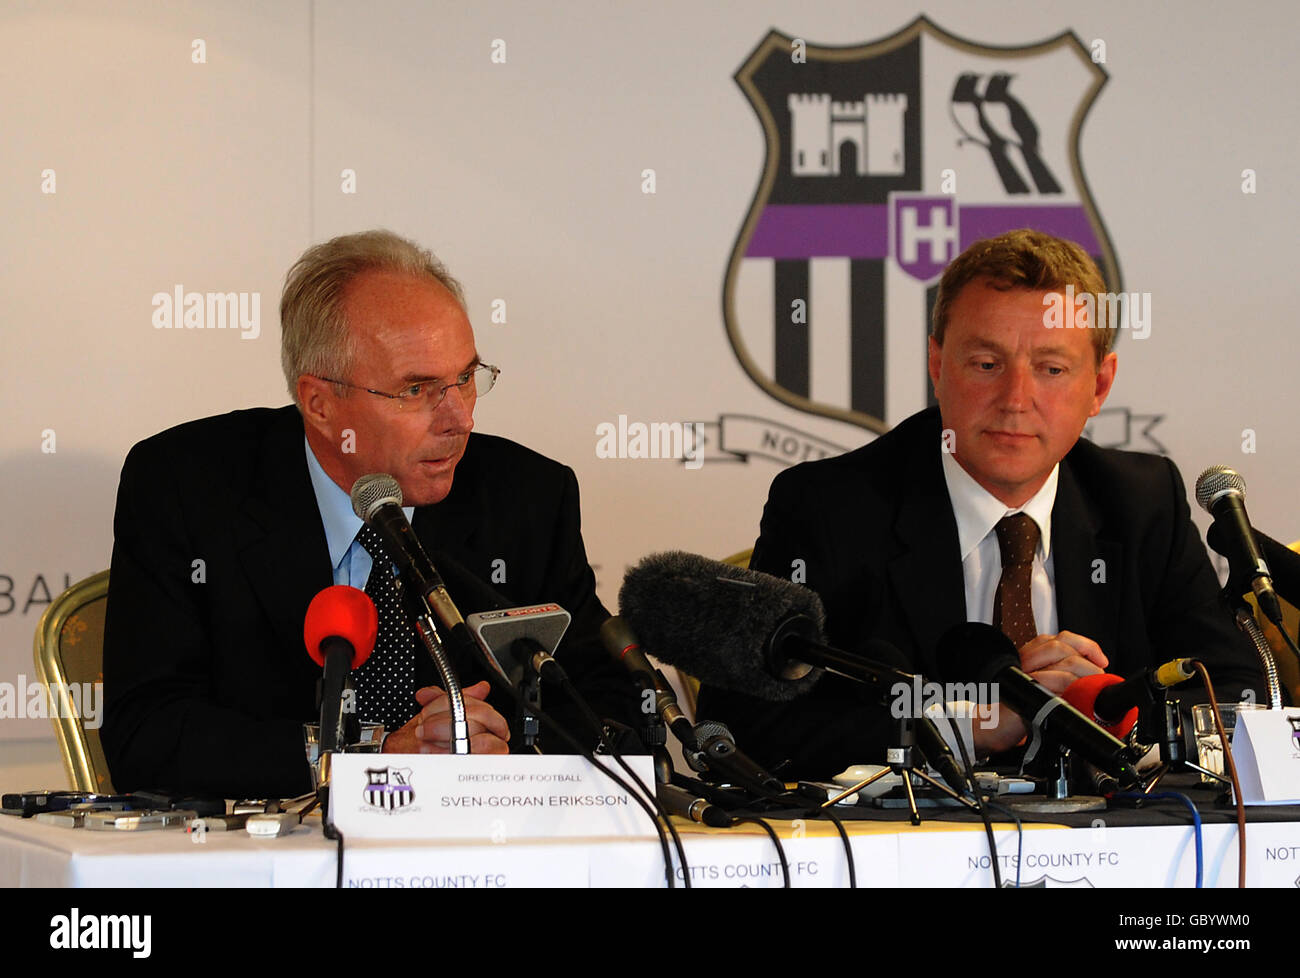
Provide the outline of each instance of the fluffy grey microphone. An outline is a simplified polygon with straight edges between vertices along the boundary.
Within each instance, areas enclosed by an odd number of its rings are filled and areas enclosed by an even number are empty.
[[[771,650],[773,637],[794,621],[797,633],[820,642],[825,615],[819,596],[809,589],[783,579],[684,552],[672,551],[648,556],[626,574],[619,596],[620,612],[640,639],[645,651],[711,685],[768,700],[787,701],[806,693],[820,675],[820,671],[791,673]],[[779,678],[782,672],[801,678]]]

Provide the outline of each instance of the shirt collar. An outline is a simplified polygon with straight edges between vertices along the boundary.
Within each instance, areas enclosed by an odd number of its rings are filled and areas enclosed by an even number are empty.
[[[326,536],[332,567],[338,570],[364,522],[353,512],[350,496],[325,473],[304,435],[307,465]],[[413,519],[415,507],[404,506],[403,511],[409,521]]]
[[[1016,512],[1024,512],[1032,518],[1041,531],[1037,554],[1045,561],[1050,554],[1051,518],[1059,476],[1059,463],[1054,466],[1040,490],[1019,509],[1010,509],[980,485],[956,460],[954,455],[940,447],[943,471],[957,526],[960,554],[963,562],[1003,517]]]

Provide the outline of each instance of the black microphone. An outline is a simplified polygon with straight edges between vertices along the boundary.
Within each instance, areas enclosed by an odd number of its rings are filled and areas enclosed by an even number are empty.
[[[1000,702],[1008,706],[1036,731],[1040,730],[1063,746],[1076,750],[1086,759],[1124,784],[1137,783],[1127,746],[1020,669],[1020,660],[1014,645],[1000,630],[981,622],[966,622],[949,629],[937,644],[936,657],[942,676],[948,681],[997,685]]]
[[[1144,670],[1137,675],[1102,688],[1098,691],[1094,703],[1095,714],[1106,725],[1111,725],[1133,708],[1143,708],[1154,702],[1154,692],[1170,688],[1195,677],[1196,673],[1192,665],[1194,658],[1177,658],[1159,666]]]
[[[786,785],[738,749],[734,737],[725,724],[714,721],[705,721],[695,725],[694,733],[701,754],[712,773],[724,777],[762,797],[777,798],[786,794]]]
[[[710,802],[674,785],[661,783],[656,786],[656,794],[660,804],[668,813],[688,818],[694,822],[720,828],[726,828],[734,825],[734,819],[727,812]]]
[[[1274,588],[1280,598],[1300,608],[1300,553],[1255,528],[1254,537],[1269,567]],[[1207,543],[1219,554],[1224,555],[1229,546],[1226,536],[1217,523],[1212,523],[1207,532]]]
[[[443,642],[460,661],[478,661],[482,655],[480,648],[447,591],[442,578],[429,558],[401,508],[403,500],[401,488],[393,476],[380,473],[364,475],[354,483],[350,494],[354,512],[378,533],[390,560],[397,566],[402,579],[425,599],[444,628]]]
[[[1256,596],[1260,608],[1273,623],[1282,628],[1282,613],[1273,584],[1269,567],[1260,549],[1245,509],[1245,483],[1240,474],[1226,466],[1218,465],[1207,468],[1196,480],[1196,497],[1198,504],[1213,516],[1215,525],[1222,528],[1218,536],[1221,546],[1212,543],[1216,550],[1228,559],[1234,580],[1247,583]]]
[[[354,483],[350,495],[354,513],[379,534],[387,554],[405,580],[429,601],[440,621],[450,627],[463,619],[448,595],[442,579],[429,558],[402,509],[403,498],[400,486],[392,476],[379,473],[360,476]]]
[[[653,691],[656,712],[686,750],[693,752],[699,749],[691,722],[681,708],[674,691],[661,672],[653,666],[642,649],[632,628],[622,616],[612,616],[600,627],[600,637],[607,652],[629,670],[638,689],[644,692]]]

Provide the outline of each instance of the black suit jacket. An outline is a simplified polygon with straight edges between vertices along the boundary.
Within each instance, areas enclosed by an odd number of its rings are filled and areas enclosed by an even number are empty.
[[[116,788],[154,787],[228,797],[287,797],[311,790],[301,724],[318,718],[315,696],[320,670],[306,654],[302,630],[307,605],[317,592],[333,583],[324,529],[307,469],[301,416],[292,408],[246,410],[181,425],[137,444],[126,458],[119,487],[104,650],[105,714],[102,739]],[[446,500],[416,510],[412,525],[436,563],[447,555],[477,580],[440,569],[463,614],[486,609],[481,581],[506,579],[492,586],[515,605],[554,601],[572,613],[573,621],[557,656],[601,714],[625,718],[635,705],[628,681],[601,651],[595,633],[608,614],[597,598],[580,531],[578,487],[572,470],[506,439],[472,433]],[[477,663],[454,663],[465,685],[485,677]],[[438,684],[432,661],[420,655],[418,685]],[[494,699],[492,705],[509,718],[513,707]]]
[[[941,425],[937,407],[915,415],[862,448],[835,458],[801,464],[778,475],[771,486],[751,567],[789,580],[800,567],[825,604],[829,644],[860,651],[871,637],[897,646],[912,670],[936,677],[935,649],[945,630],[967,619],[957,529],[939,455]],[[1263,682],[1257,659],[1232,622],[1207,555],[1191,520],[1183,483],[1173,462],[1160,456],[1103,449],[1081,438],[1062,462],[1052,518],[1052,542],[1059,627],[1094,639],[1111,661],[1107,671],[1126,676],[1176,657],[1196,655],[1208,663],[1219,701],[1232,701],[1247,687],[1262,698]],[[879,763],[893,727],[889,716],[862,687],[828,674],[806,697],[789,704],[772,704],[705,686],[700,695],[700,715],[728,722],[742,749],[769,767],[789,759],[794,776],[827,778],[854,763]]]

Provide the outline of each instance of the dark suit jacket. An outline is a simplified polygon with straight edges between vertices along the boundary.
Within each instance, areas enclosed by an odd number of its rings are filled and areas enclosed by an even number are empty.
[[[302,628],[310,598],[333,582],[324,530],[306,465],[302,420],[295,407],[246,410],[181,425],[137,444],[126,458],[119,487],[104,650],[105,716],[101,739],[118,789],[155,787],[227,797],[288,797],[311,790],[301,724],[319,718],[314,695],[321,672],[305,651]],[[473,433],[445,501],[416,510],[412,526],[435,561],[447,554],[483,582],[503,567],[506,581],[492,586],[516,605],[557,602],[574,616],[557,656],[601,714],[627,717],[633,698],[626,678],[601,651],[595,633],[608,615],[596,595],[580,531],[578,487],[572,470],[506,439]],[[443,570],[449,590],[464,614],[485,609],[481,588],[459,587],[454,575]],[[438,684],[430,657],[419,654],[419,685]],[[464,685],[485,677],[477,663],[455,663]],[[513,716],[510,704],[491,701],[504,716]]]
[[[801,464],[779,474],[773,482],[750,566],[790,580],[795,560],[804,561],[807,583],[825,602],[829,644],[849,650],[862,650],[868,638],[882,639],[900,649],[912,670],[938,677],[934,653],[941,636],[953,625],[967,620],[957,529],[942,470],[939,410],[932,408],[915,415],[862,448],[835,458]],[[1263,679],[1249,644],[1241,637],[1219,595],[1217,580],[1190,516],[1183,483],[1174,464],[1164,457],[1103,449],[1081,439],[1062,462],[1052,520],[1052,543],[1059,627],[1096,640],[1111,662],[1107,671],[1126,676],[1176,657],[1194,655],[1208,663],[1219,701],[1233,701],[1244,687],[1263,695]],[[863,687],[827,674],[808,696],[789,704],[772,704],[707,686],[700,694],[700,714],[729,723],[742,749],[769,767],[788,759],[795,777],[829,777],[853,763],[880,763],[893,722]]]

